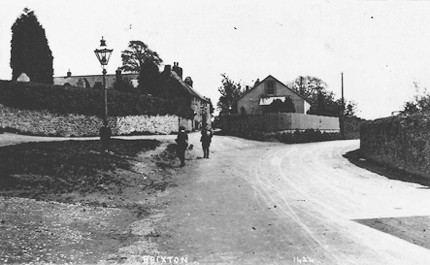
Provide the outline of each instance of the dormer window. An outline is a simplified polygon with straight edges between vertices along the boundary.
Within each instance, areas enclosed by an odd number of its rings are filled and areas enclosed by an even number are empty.
[[[275,82],[273,80],[269,80],[265,82],[266,88],[266,93],[269,94],[275,94]]]

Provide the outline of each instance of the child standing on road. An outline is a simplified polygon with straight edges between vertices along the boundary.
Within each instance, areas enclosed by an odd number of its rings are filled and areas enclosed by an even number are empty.
[[[212,131],[209,127],[205,127],[201,132],[201,137],[200,141],[202,142],[202,146],[204,154],[204,158],[209,158],[209,149],[211,142],[211,140],[213,135]]]
[[[181,162],[180,167],[181,165],[181,167],[185,165],[185,151],[188,145],[188,136],[186,132],[185,131],[185,127],[180,125],[179,130],[176,140],[177,146],[177,155]]]

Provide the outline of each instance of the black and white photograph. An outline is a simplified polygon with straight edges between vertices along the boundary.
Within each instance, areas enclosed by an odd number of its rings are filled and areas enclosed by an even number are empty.
[[[0,265],[153,265],[176,264],[267,265],[323,264],[330,265],[430,265],[430,1],[384,0],[204,0],[3,0],[0,9]]]

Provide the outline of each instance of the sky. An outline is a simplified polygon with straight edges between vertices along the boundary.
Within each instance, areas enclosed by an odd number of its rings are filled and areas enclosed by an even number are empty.
[[[216,104],[220,96],[218,89],[221,85],[222,74],[243,85],[253,85],[256,79],[262,80],[270,74],[285,84],[302,75],[316,76],[328,84],[328,89],[336,94],[338,99],[341,95],[341,73],[344,72],[344,94],[346,99],[355,101],[358,105],[358,116],[367,119],[389,116],[394,111],[401,110],[404,103],[412,99],[417,92],[414,86],[415,81],[421,89],[430,88],[430,2],[422,1],[341,1],[235,0],[171,0],[124,0],[120,1],[106,0],[97,1],[79,0],[2,0],[0,11],[0,79],[9,80],[11,76],[10,57],[11,26],[26,7],[33,10],[44,28],[54,59],[54,76],[64,76],[70,68],[73,75],[101,74],[102,69],[93,52],[99,45],[102,35],[114,50],[106,71],[112,75],[122,64],[120,54],[127,48],[129,40],[142,40],[163,59],[162,71],[165,64],[176,62],[183,68],[184,77],[189,76],[193,79],[195,89],[201,94],[208,97]]]

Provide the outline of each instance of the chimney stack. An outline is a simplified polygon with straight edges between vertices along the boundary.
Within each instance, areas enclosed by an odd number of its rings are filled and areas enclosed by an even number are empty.
[[[174,62],[173,71],[175,71],[182,80],[183,72],[183,71],[181,67],[179,67],[179,63],[178,62]]]
[[[122,80],[122,72],[121,68],[117,68],[116,73],[116,81],[118,81]]]
[[[171,69],[171,65],[165,65],[164,70],[164,72],[169,73],[170,73]]]

